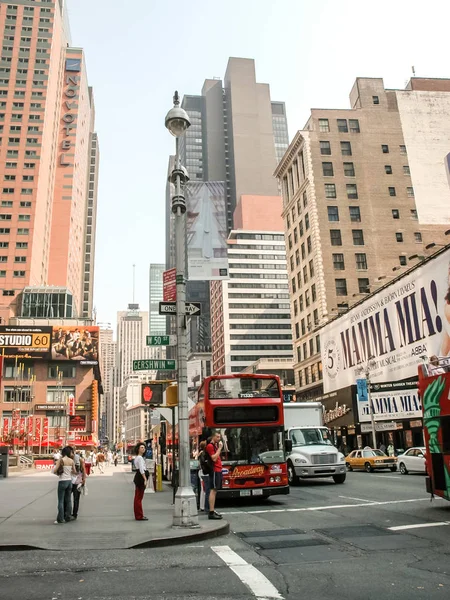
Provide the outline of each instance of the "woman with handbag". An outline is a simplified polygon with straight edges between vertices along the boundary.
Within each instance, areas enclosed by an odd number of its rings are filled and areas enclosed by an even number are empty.
[[[58,512],[55,524],[69,522],[71,519],[72,505],[71,507],[72,479],[72,475],[77,475],[73,458],[73,451],[71,447],[67,446],[62,451],[62,457],[57,462],[53,471],[59,478],[57,491],[58,505]]]
[[[134,450],[135,455],[134,464],[136,469],[136,473],[134,479],[135,488],[134,505],[134,511],[135,519],[141,521],[145,521],[149,519],[143,515],[142,501],[147,484],[149,473],[146,469],[145,461],[143,457],[146,451],[146,446],[142,443],[138,443]]]
[[[78,515],[80,498],[82,490],[85,485],[86,479],[85,462],[78,451],[74,456],[75,468],[77,475],[72,477],[73,510],[72,514],[72,518],[76,521]]]

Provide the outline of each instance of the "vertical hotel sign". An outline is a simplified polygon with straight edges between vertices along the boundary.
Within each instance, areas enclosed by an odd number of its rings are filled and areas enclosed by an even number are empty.
[[[63,126],[63,138],[61,144],[60,166],[74,166],[67,153],[74,145],[70,140],[71,131],[76,128],[76,122],[78,104],[77,99],[79,95],[80,80],[80,76],[72,73],[81,72],[81,59],[66,59],[65,70],[65,85],[63,93],[63,112],[62,116]]]

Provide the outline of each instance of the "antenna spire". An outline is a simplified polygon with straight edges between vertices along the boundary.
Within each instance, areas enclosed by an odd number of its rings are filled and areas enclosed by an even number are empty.
[[[133,305],[135,302],[135,269],[136,265],[134,263],[133,266],[133,293],[132,297],[133,301]]]

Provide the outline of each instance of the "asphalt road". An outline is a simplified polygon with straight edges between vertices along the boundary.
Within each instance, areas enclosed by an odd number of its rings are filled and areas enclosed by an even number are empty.
[[[337,485],[327,480],[317,480],[291,489],[291,495],[255,504],[230,503],[220,508],[230,523],[233,533],[207,542],[159,549],[112,551],[71,551],[68,536],[66,552],[0,552],[0,600],[168,600],[266,600],[275,598],[289,600],[310,599],[381,600],[442,599],[450,597],[450,503],[439,499],[431,502],[424,489],[424,477],[420,475],[403,476],[388,471],[374,474],[350,472],[344,485]]]

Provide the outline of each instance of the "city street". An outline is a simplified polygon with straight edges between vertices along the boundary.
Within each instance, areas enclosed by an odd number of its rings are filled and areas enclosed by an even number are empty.
[[[450,590],[450,504],[440,499],[430,502],[424,487],[424,477],[420,475],[403,476],[388,471],[374,474],[350,472],[344,485],[337,485],[327,480],[316,480],[291,489],[291,495],[253,505],[235,502],[219,507],[230,524],[231,533],[211,540],[163,548],[123,550],[78,550],[80,540],[75,531],[87,514],[81,516],[79,522],[68,525],[66,548],[58,551],[1,552],[0,600],[35,600],[100,600],[171,599],[222,600],[282,598],[292,600],[307,596],[319,600],[323,598],[371,599],[447,598]],[[91,489],[102,489],[112,478],[91,479]],[[151,520],[152,495],[147,501],[147,514]]]

